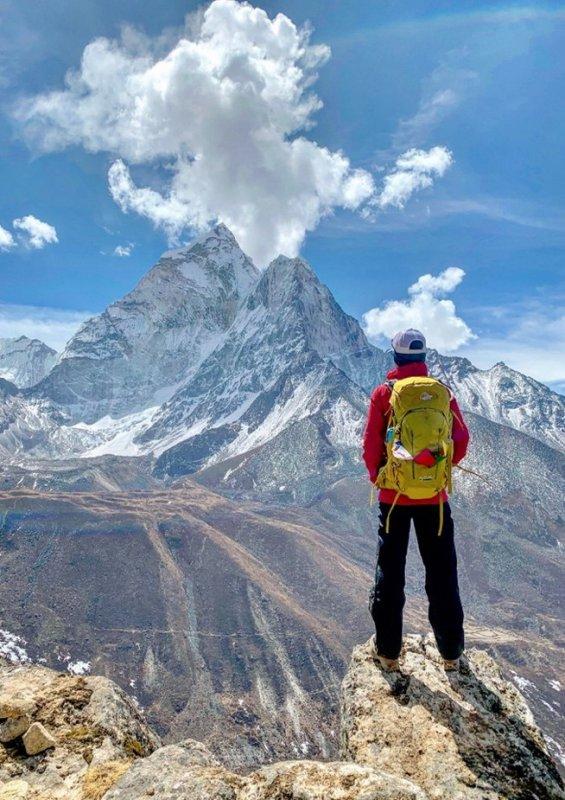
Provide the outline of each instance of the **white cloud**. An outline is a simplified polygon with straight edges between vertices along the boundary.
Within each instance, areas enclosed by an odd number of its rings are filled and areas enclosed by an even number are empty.
[[[56,229],[51,225],[39,219],[32,215],[27,216],[13,220],[13,228],[22,233],[24,240],[28,246],[34,249],[41,249],[48,244],[57,243],[58,239]]]
[[[363,314],[363,323],[367,335],[374,340],[390,339],[397,331],[411,327],[421,330],[426,337],[428,345],[444,352],[455,351],[475,337],[468,325],[457,315],[455,304],[449,299],[439,299],[444,295],[452,292],[461,283],[465,274],[461,268],[450,267],[436,276],[429,274],[421,276],[408,290],[410,297],[405,301],[390,301],[380,308],[374,308]]]
[[[431,133],[453,113],[475,90],[480,81],[480,71],[468,67],[474,61],[467,49],[454,48],[446,53],[436,67],[422,82],[422,92],[417,110],[411,117],[401,120],[392,138],[394,151],[398,153],[411,148],[420,146],[427,141]]]
[[[452,267],[445,270],[438,275],[434,276],[428,273],[420,277],[414,284],[409,287],[409,294],[416,295],[426,293],[435,295],[451,293],[463,280],[465,273],[462,269]]]
[[[10,249],[15,246],[15,241],[13,235],[7,230],[0,225],[0,251],[4,251]]]
[[[438,89],[429,96],[423,97],[415,114],[409,118],[401,121],[393,138],[395,147],[400,149],[412,146],[418,141],[422,139],[448,115],[460,102],[459,94],[452,87]]]
[[[133,250],[135,244],[129,243],[125,245],[119,245],[114,248],[113,255],[119,257],[129,257]]]
[[[391,206],[402,209],[414,192],[418,190],[431,187],[436,177],[442,177],[453,162],[453,156],[446,147],[436,146],[427,151],[419,149],[410,149],[397,158],[393,171],[385,176],[383,189],[373,202],[383,209]]]
[[[118,160],[111,165],[108,174],[108,185],[113,199],[125,213],[133,211],[152,220],[156,225],[162,227],[168,234],[170,239],[174,241],[186,225],[191,212],[188,203],[181,200],[174,194],[166,198],[158,192],[148,187],[139,188],[134,184],[128,168],[122,160]],[[207,224],[203,219],[202,225]]]
[[[328,150],[306,136],[322,103],[312,91],[317,69],[330,57],[329,47],[311,44],[309,28],[300,28],[282,13],[271,19],[263,10],[235,0],[215,0],[202,12],[193,16],[182,37],[164,47],[168,37],[148,38],[126,27],[119,42],[100,37],[86,46],[79,69],[67,75],[65,89],[36,96],[20,104],[16,113],[30,142],[46,152],[77,144],[92,152],[106,151],[117,157],[108,174],[110,193],[123,211],[141,214],[158,226],[174,241],[184,229],[201,230],[217,219],[231,228],[244,248],[261,266],[281,252],[296,256],[307,232],[313,230],[322,218],[338,208],[357,210],[375,195],[374,179],[368,171],[354,168],[344,153]],[[164,168],[170,177],[167,187],[137,186],[130,168],[140,163]],[[410,169],[412,188],[402,194],[405,198],[420,185],[430,185],[434,168]]]
[[[66,343],[88,317],[92,316],[92,312],[67,310],[45,307],[11,304],[0,304],[0,338],[14,338],[22,335],[39,339],[58,351],[62,351]]]

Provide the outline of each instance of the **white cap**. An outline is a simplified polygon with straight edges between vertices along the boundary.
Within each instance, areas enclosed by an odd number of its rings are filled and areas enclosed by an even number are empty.
[[[425,336],[416,329],[407,329],[409,330],[399,332],[395,334],[391,341],[392,347],[396,353],[404,355],[415,355],[427,352]]]

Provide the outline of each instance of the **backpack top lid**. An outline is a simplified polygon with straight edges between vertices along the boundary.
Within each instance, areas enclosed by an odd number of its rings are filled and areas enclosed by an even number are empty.
[[[391,389],[390,405],[396,417],[400,417],[409,411],[420,408],[438,410],[447,415],[449,411],[452,396],[449,388],[435,378],[424,376],[412,376],[395,381]]]

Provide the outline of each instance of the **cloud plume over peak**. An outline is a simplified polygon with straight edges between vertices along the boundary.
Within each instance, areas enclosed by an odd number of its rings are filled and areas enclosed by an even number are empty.
[[[329,150],[305,135],[314,127],[313,116],[323,104],[312,90],[317,71],[330,56],[329,47],[311,44],[309,27],[300,27],[282,13],[270,18],[264,10],[236,0],[215,0],[202,12],[194,16],[184,34],[164,50],[162,37],[153,40],[126,27],[119,41],[97,38],[85,47],[79,69],[66,75],[66,89],[42,94],[21,102],[16,113],[30,144],[44,152],[78,144],[92,152],[108,152],[116,158],[107,175],[111,195],[123,211],[139,213],[165,232],[172,242],[186,230],[198,231],[219,220],[231,228],[246,251],[262,266],[279,253],[296,256],[307,232],[315,229],[322,217],[340,208],[357,210],[378,197],[373,176],[368,170],[354,168],[345,153]],[[403,156],[414,161],[385,178],[383,206],[402,207],[412,192],[429,185],[448,168],[437,147],[429,151],[411,151]],[[135,164],[159,165],[170,177],[167,187],[139,186],[135,179]]]
[[[467,324],[457,314],[455,304],[450,299],[441,299],[445,295],[454,291],[464,278],[466,272],[456,267],[450,267],[435,276],[430,274],[423,275],[408,288],[409,299],[405,301],[389,301],[382,307],[373,308],[363,315],[363,322],[367,335],[372,339],[378,341],[392,337],[397,331],[413,327],[423,331],[429,345],[444,352],[454,351],[476,337]]]

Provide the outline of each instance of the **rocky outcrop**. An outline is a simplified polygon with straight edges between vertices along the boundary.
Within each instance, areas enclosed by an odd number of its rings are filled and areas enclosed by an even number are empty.
[[[160,745],[160,740],[148,726],[130,698],[110,680],[102,677],[84,677],[61,674],[43,667],[34,665],[15,666],[3,663],[0,667],[0,728],[3,733],[0,746],[0,800],[99,800],[109,787],[128,769],[134,760],[148,755]]]
[[[543,738],[522,695],[502,675],[495,661],[484,651],[471,649],[463,660],[459,673],[446,673],[430,637],[408,636],[404,648],[401,673],[385,673],[375,668],[369,643],[355,649],[343,686],[342,713],[342,758],[389,772],[417,783],[429,798],[483,800],[509,798],[513,800],[554,799],[564,797],[563,785]]]
[[[382,771],[361,766],[357,764],[337,762],[323,763],[308,761],[290,761],[267,766],[248,776],[239,793],[237,800],[310,800],[425,800],[425,795],[415,784]]]
[[[564,797],[563,785],[523,697],[502,676],[495,662],[483,651],[471,650],[458,673],[445,673],[431,640],[411,635],[407,640],[400,673],[383,673],[373,662],[369,643],[355,649],[343,686],[342,761],[325,763],[301,760],[270,764],[245,776],[228,771],[204,745],[191,739],[160,747],[158,738],[151,732],[134,704],[114,684],[103,678],[67,676],[36,666],[0,667],[0,719],[26,719],[35,730],[50,738],[50,747],[31,757],[22,745],[22,735],[0,746],[0,800],[276,800],[462,800],[556,800]]]

